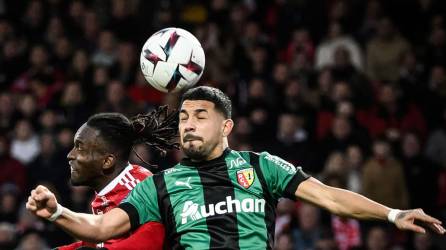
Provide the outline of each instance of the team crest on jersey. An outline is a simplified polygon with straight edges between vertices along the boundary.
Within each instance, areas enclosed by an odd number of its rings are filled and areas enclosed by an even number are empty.
[[[238,183],[244,187],[245,188],[249,188],[252,184],[254,181],[254,172],[253,168],[246,168],[248,169],[243,169],[236,172],[237,178]]]

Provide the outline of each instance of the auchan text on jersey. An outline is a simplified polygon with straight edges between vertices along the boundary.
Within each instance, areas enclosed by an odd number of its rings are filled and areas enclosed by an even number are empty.
[[[187,223],[188,219],[192,220],[196,220],[218,214],[223,214],[235,212],[239,213],[240,212],[264,212],[265,206],[265,199],[256,199],[248,198],[241,200],[234,199],[230,196],[226,196],[226,200],[215,203],[217,204],[200,205],[191,201],[185,201],[181,215],[182,219],[181,224]]]

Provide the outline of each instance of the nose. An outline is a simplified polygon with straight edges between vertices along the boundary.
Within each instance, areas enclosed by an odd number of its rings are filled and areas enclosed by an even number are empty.
[[[70,160],[74,160],[75,159],[74,156],[74,149],[75,148],[71,149],[69,153],[67,155],[67,159]]]
[[[185,132],[191,132],[195,131],[195,128],[193,127],[186,127],[185,130]]]
[[[184,125],[184,132],[192,132],[196,130],[195,121],[194,123],[193,119],[188,119]]]

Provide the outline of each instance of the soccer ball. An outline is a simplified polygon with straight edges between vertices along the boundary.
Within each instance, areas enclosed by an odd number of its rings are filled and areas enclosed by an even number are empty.
[[[205,66],[205,57],[203,49],[197,38],[189,32],[180,28],[167,28],[159,31],[154,34],[147,40],[143,46],[140,57],[140,63],[142,72],[146,80],[156,89],[163,92],[174,92],[184,88],[188,88],[194,85],[201,77]]]

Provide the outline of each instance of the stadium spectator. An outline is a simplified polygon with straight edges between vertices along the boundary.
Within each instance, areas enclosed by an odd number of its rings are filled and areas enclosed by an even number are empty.
[[[7,184],[5,183],[10,183],[16,186],[20,191],[24,193],[26,189],[27,182],[26,177],[26,172],[25,168],[22,163],[17,160],[11,156],[10,151],[10,143],[6,136],[0,133],[0,159],[1,163],[0,168],[0,185]]]
[[[411,207],[421,207],[431,213],[436,213],[435,209],[438,192],[438,165],[437,165],[430,161],[422,154],[421,149],[422,145],[420,139],[416,133],[407,133],[403,135],[401,142],[402,164],[404,170],[405,178],[407,182],[407,186],[410,204]],[[428,182],[422,180],[424,180],[431,180]]]
[[[16,234],[15,227],[13,224],[5,222],[0,222],[0,247],[4,249],[13,249],[13,248],[15,245],[17,235]]]
[[[347,185],[347,189],[355,192],[362,193],[362,169],[364,162],[364,151],[357,145],[350,145],[345,152],[346,156],[346,162],[348,170],[346,178]]]
[[[309,148],[310,146],[309,142],[308,133],[303,126],[303,118],[292,113],[283,113],[279,115],[278,122],[278,126],[276,138],[277,143],[271,148],[271,152],[285,159],[295,165],[300,166],[306,165],[306,160],[310,158],[309,156],[310,152]]]
[[[376,139],[373,143],[373,152],[371,158],[366,161],[363,167],[363,177],[362,175],[363,185],[362,190],[364,195],[374,200],[392,207],[405,208],[409,206],[409,199],[406,181],[403,168],[401,164],[393,155],[389,142],[383,139]]]
[[[303,202],[297,210],[298,227],[292,231],[293,245],[298,249],[311,249],[315,248],[316,241],[321,237],[320,214],[320,209],[311,205],[304,203]]]
[[[410,45],[398,32],[398,31],[389,17],[383,17],[379,20],[376,34],[367,45],[367,60],[366,58],[367,72],[369,77],[372,81],[389,82],[395,82],[398,78],[398,69],[401,56],[410,49]]]
[[[18,222],[18,210],[20,201],[21,193],[20,195],[21,190],[17,189],[19,188],[13,184],[9,183],[3,183],[0,187],[0,192],[1,196],[0,201],[0,221],[6,222],[14,224]]]
[[[369,250],[388,250],[390,249],[389,245],[390,245],[389,239],[388,232],[385,228],[377,226],[375,226],[370,229],[367,234],[366,245],[366,249]]]
[[[20,161],[23,165],[27,166],[30,162],[36,158],[40,152],[40,148],[38,136],[33,127],[30,121],[26,120],[19,120],[16,124],[14,130],[14,136],[11,142],[11,156]]]
[[[316,50],[316,58],[315,65],[316,69],[321,69],[328,66],[334,66],[336,57],[335,55],[340,48],[344,49],[351,59],[352,65],[359,71],[363,70],[364,59],[362,58],[364,57],[360,47],[356,41],[351,37],[347,35],[343,32],[341,24],[337,22],[333,22],[329,24],[326,40],[319,45]]]
[[[427,125],[424,117],[419,107],[412,103],[402,103],[399,94],[399,90],[395,85],[384,84],[379,89],[377,99],[377,103],[368,110],[361,113],[358,117],[359,122],[363,127],[367,128],[372,138],[376,138],[382,135],[384,135],[392,141],[396,141],[400,139],[401,135],[406,132],[415,131],[424,139],[427,133]]]
[[[67,184],[69,177],[69,171],[68,167],[64,167],[65,165],[65,155],[61,155],[65,152],[59,152],[58,146],[55,139],[53,134],[48,133],[44,133],[39,137],[40,143],[40,153],[29,165],[27,169],[28,181],[28,187],[30,188],[40,183],[48,183],[52,185],[62,194],[70,193],[68,189]]]

